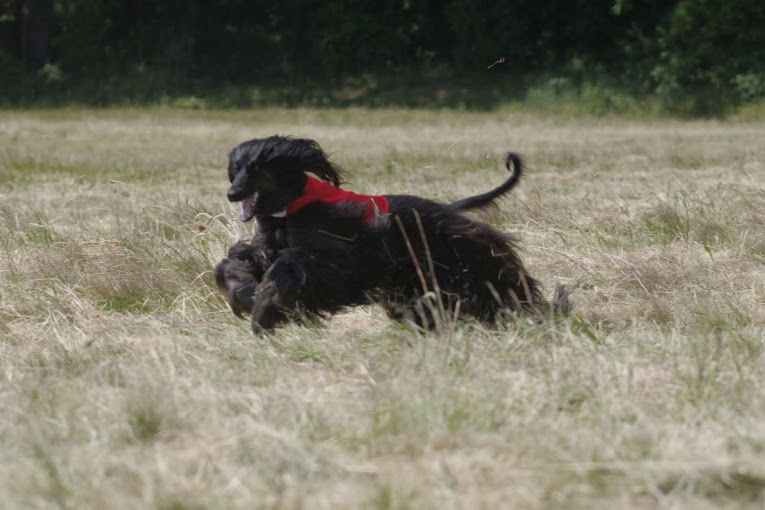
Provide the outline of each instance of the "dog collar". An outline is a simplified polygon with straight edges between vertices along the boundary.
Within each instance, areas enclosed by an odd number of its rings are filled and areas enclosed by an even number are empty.
[[[296,198],[285,210],[271,214],[272,217],[281,218],[293,216],[305,207],[314,203],[322,203],[328,205],[332,205],[343,202],[348,203],[355,203],[364,205],[362,217],[366,224],[370,224],[374,221],[375,216],[387,213],[389,209],[388,199],[383,196],[362,195],[347,191],[315,178],[308,176],[303,194]]]

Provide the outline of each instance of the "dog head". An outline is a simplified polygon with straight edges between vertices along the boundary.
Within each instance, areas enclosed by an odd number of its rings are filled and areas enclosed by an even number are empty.
[[[340,169],[331,163],[317,142],[309,139],[301,139],[278,136],[247,141],[234,148],[229,155],[228,175],[231,183],[227,196],[230,202],[242,202],[242,220],[246,222],[256,215],[273,215],[285,210],[290,203],[302,194],[306,181],[306,172],[312,173],[321,179],[336,186],[340,185]]]

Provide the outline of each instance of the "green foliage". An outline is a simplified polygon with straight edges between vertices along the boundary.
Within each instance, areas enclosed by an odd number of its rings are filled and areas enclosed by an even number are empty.
[[[662,50],[659,63],[653,73],[658,82],[658,91],[670,111],[696,115],[707,115],[721,113],[732,104],[742,100],[750,100],[762,95],[765,90],[761,76],[765,69],[765,3],[758,0],[686,0],[678,3],[667,24],[660,32],[659,42]]]
[[[590,81],[585,82],[579,86],[575,86],[570,78],[562,77],[554,77],[542,81],[529,87],[524,101],[528,106],[541,111],[579,113],[593,115],[602,115],[612,113],[638,113],[642,108],[638,101],[630,94],[617,86],[605,84],[605,80],[601,83]]]
[[[749,72],[735,75],[731,81],[735,87],[736,92],[739,94],[744,101],[751,101],[765,96],[765,72],[755,73]]]
[[[264,104],[325,106],[362,105],[487,107],[523,97],[529,88],[538,88],[551,76],[563,79],[568,100],[585,103],[579,110],[597,113],[628,110],[656,95],[668,112],[701,115],[724,113],[727,108],[765,97],[765,4],[760,0],[606,0],[563,2],[520,0],[357,2],[294,0],[283,2],[228,0],[221,2],[137,2],[69,0],[0,0],[0,105],[85,103],[90,104],[164,104],[183,108],[260,106]]]

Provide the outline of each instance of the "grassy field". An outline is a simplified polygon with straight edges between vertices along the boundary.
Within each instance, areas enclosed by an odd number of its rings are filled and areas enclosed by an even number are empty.
[[[271,110],[236,112],[154,110],[0,111],[0,493],[3,508],[227,509],[232,508],[761,508],[765,494],[765,123],[647,121],[601,118],[541,117],[510,112],[474,113],[389,110]],[[210,270],[235,240],[252,234],[226,199],[226,151],[242,140],[277,133],[315,137],[348,172],[348,188],[363,192],[407,192],[447,200],[488,189],[507,177],[500,163],[506,149],[521,152],[528,164],[527,174],[513,194],[481,218],[519,238],[527,268],[544,282],[548,297],[557,281],[571,288],[575,314],[558,322],[511,321],[498,331],[462,321],[441,336],[423,335],[389,322],[376,307],[354,309],[316,327],[287,326],[266,339],[252,336],[247,322],[236,320],[215,288]]]

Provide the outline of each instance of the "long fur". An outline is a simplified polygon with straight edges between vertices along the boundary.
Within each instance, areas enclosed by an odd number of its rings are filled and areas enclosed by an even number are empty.
[[[491,324],[505,311],[531,312],[550,307],[541,294],[538,282],[526,272],[511,238],[487,225],[464,216],[459,211],[487,206],[516,185],[522,173],[521,159],[510,153],[506,165],[512,174],[504,184],[487,193],[445,205],[412,195],[385,195],[389,203],[388,214],[378,215],[370,225],[362,220],[359,204],[345,203],[334,204],[312,203],[290,218],[273,217],[301,193],[309,172],[332,184],[340,183],[340,169],[331,163],[315,141],[276,136],[244,142],[230,152],[228,175],[232,184],[227,196],[233,201],[250,201],[259,227],[251,243],[236,243],[216,268],[216,280],[237,315],[250,313],[253,332],[271,329],[281,322],[307,315],[326,316],[347,307],[373,302],[381,304],[391,318],[433,328],[438,311],[459,306],[460,312]]]

